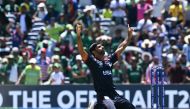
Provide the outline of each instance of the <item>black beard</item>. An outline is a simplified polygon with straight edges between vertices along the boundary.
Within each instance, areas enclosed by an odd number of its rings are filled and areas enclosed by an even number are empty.
[[[105,53],[105,51],[103,50],[99,53],[102,55],[106,54]]]

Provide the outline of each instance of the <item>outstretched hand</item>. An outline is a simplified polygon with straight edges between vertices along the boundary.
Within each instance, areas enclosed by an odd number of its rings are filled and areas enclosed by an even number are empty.
[[[80,36],[82,31],[82,25],[81,24],[77,24],[76,27],[77,36]]]
[[[131,40],[133,31],[133,30],[128,24],[128,40]]]
[[[118,47],[115,52],[117,55],[117,57],[120,57],[121,53],[124,51],[127,46],[128,45],[129,45],[132,38],[133,29],[128,25],[128,37],[122,42],[121,43]]]

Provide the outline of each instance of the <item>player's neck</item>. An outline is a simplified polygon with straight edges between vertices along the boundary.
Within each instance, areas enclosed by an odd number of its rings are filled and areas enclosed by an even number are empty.
[[[104,61],[105,56],[103,55],[96,55],[95,58],[101,61]]]

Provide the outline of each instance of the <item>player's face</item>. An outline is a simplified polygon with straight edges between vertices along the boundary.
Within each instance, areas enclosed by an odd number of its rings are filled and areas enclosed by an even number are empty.
[[[104,55],[105,53],[104,46],[101,45],[103,44],[98,44],[96,47],[96,52],[99,54]]]

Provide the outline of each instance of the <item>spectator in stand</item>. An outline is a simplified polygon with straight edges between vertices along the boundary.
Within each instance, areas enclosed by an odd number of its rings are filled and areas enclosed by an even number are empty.
[[[22,50],[21,52],[23,52],[21,53],[26,52],[29,58],[29,59],[35,56],[35,54],[33,50],[33,47],[32,47],[28,45],[28,46],[24,44],[20,47]]]
[[[7,6],[6,4],[5,6],[5,10],[6,12],[15,13],[19,11],[19,6],[14,2],[17,0],[7,0],[8,2]]]
[[[189,66],[188,64],[187,69],[185,80],[186,83],[190,83],[190,64]]]
[[[0,85],[3,84],[7,84],[7,80],[8,70],[8,63],[9,63],[7,58],[3,58],[1,62],[0,69]]]
[[[136,3],[137,4],[140,0],[126,0],[126,3],[129,4],[130,4],[134,1],[134,3]]]
[[[143,82],[144,80],[144,76],[142,71],[142,67],[138,65],[138,59],[135,57],[130,58],[132,59],[132,60],[129,67],[128,68],[127,72],[128,76],[127,82],[128,81],[127,83],[145,83]]]
[[[185,81],[186,74],[187,70],[183,67],[181,66],[181,62],[178,60],[176,63],[176,65],[172,67],[171,68],[168,73],[169,77],[170,83],[184,83]]]
[[[60,60],[60,56],[58,55],[53,55],[51,58],[51,63],[48,67],[48,74],[49,72],[50,76],[53,71],[53,65],[56,63],[61,64]],[[63,71],[63,69],[61,65],[60,66],[59,70],[62,71]]]
[[[148,39],[145,39],[142,43],[141,45],[142,49],[143,50],[152,54],[153,54],[153,52],[154,50],[152,41]]]
[[[0,56],[0,69],[2,65],[2,60],[3,60]]]
[[[19,24],[16,24],[16,28],[14,31],[13,29],[12,40],[13,45],[12,43],[13,47],[20,47],[23,41],[24,35],[21,31],[21,28]]]
[[[164,6],[167,0],[151,0],[153,1],[153,5],[152,16],[154,18],[158,18],[162,17],[162,15],[164,11]]]
[[[184,40],[186,44],[184,44],[183,48],[183,52],[186,56],[186,59],[189,64],[190,62],[190,35],[188,35],[184,37]]]
[[[69,48],[73,49],[76,43],[76,34],[72,25],[71,24],[67,24],[66,26],[66,30],[62,33],[61,32],[59,40],[61,44],[62,45],[64,45],[62,46],[67,45],[63,43],[65,42],[68,42],[69,46],[68,44]]]
[[[152,24],[153,24],[151,20],[148,12],[145,12],[144,14],[144,18],[142,18],[142,19],[138,21],[137,28],[140,32],[144,32],[142,31],[148,32],[152,30]]]
[[[58,41],[59,40],[60,34],[64,29],[64,27],[57,23],[59,22],[55,21],[58,19],[54,17],[53,16],[50,20],[50,23],[47,25],[46,30],[49,36],[50,35],[54,40]]]
[[[50,57],[54,54],[53,50],[56,45],[56,43],[54,39],[47,37],[49,36],[46,37],[45,35],[44,40],[38,42],[38,44],[36,48],[36,51],[40,51],[40,49],[45,48],[46,50],[46,54],[49,58]],[[40,52],[37,53],[40,54]]]
[[[54,63],[53,66],[53,72],[51,73],[50,80],[50,84],[53,85],[63,85],[64,83],[64,78],[65,78],[63,74],[64,73],[60,71],[60,64],[58,63]]]
[[[157,38],[155,46],[154,55],[157,56],[158,56],[159,60],[159,62],[162,62],[162,54],[164,46],[164,42],[165,44],[164,40],[165,36],[164,34],[160,34]]]
[[[122,35],[123,28],[121,28],[118,26],[119,27],[114,27],[116,28],[114,32],[115,32],[115,33],[112,40],[112,46],[111,44],[112,51],[115,51],[117,48],[118,44],[122,42],[124,39]]]
[[[142,55],[142,63],[140,63],[140,64],[142,68],[142,72],[144,76],[144,78],[145,80],[145,74],[146,70],[151,62],[152,60],[152,55],[148,52],[143,52]],[[143,80],[143,81],[144,81],[144,80]]]
[[[85,28],[91,29],[92,28],[93,20],[92,16],[91,15],[92,7],[87,5],[85,8],[84,10],[83,8],[83,14],[76,19],[80,21],[83,23],[83,24]]]
[[[58,15],[59,15],[57,11],[54,10],[52,5],[50,5],[47,7],[47,11],[48,11],[46,15],[43,20],[46,24],[49,24],[51,21],[52,16],[53,18],[57,19]]]
[[[5,36],[9,35],[8,34],[6,30],[7,28],[7,24],[9,23],[8,19],[5,14],[5,13],[1,8],[0,10],[0,28],[1,32],[0,30],[0,35]]]
[[[177,18],[175,17],[171,17],[173,18],[168,18],[168,20],[172,23],[170,25],[166,25],[166,28],[168,32],[168,38],[175,37],[178,41],[178,38],[181,32],[182,27],[178,24],[177,23]]]
[[[88,4],[93,3],[97,6],[98,9],[103,9],[106,5],[106,4],[110,2],[112,0],[101,0],[101,2],[97,0],[87,0],[91,3]],[[80,2],[82,2],[81,0]]]
[[[166,40],[168,41],[164,44],[163,52],[170,53],[172,50],[172,46],[177,45],[177,39],[174,37],[169,37],[171,38]]]
[[[112,17],[112,13],[113,13],[109,6],[108,2],[106,5],[105,3],[105,9],[103,9],[102,16],[103,14],[103,18],[107,18],[111,19]]]
[[[27,9],[25,5],[21,5],[21,13],[18,20],[19,20],[20,26],[21,28],[21,32],[26,35],[28,31],[32,28],[32,21],[31,17],[27,11]]]
[[[137,26],[137,3],[136,5],[135,0],[131,0],[131,3],[127,5],[127,12],[128,22],[130,26],[135,27]]]
[[[165,25],[162,17],[157,17],[156,19],[156,23],[154,24],[152,24],[156,26],[159,33],[162,34],[166,35],[167,33],[166,26]]]
[[[145,0],[146,2],[147,3],[151,5],[153,4],[153,0]]]
[[[178,58],[180,54],[178,47],[175,45],[174,45],[171,47],[172,49],[171,53],[170,53],[167,55],[168,61],[169,62],[171,66],[176,66],[176,63]],[[180,62],[180,64],[181,64],[181,63]]]
[[[184,10],[182,5],[179,0],[174,0],[173,2],[169,7],[169,15],[172,17],[177,17],[179,23],[180,23],[184,22],[185,18],[184,20],[184,11],[182,10]]]
[[[57,48],[57,44],[56,46],[53,50],[54,55],[59,55],[60,57],[61,53],[60,48],[58,46]]]
[[[48,81],[49,77],[48,68],[51,61],[49,57],[47,56],[46,55],[46,50],[47,49],[43,48],[41,50],[40,56],[37,57],[37,63],[40,67],[41,71],[41,80],[43,84],[45,82]]]
[[[91,28],[93,41],[99,36],[102,35],[101,31],[101,27],[100,22],[94,22],[92,25],[92,30]]]
[[[67,18],[67,20],[69,23],[73,23],[75,20],[77,16],[77,12],[78,8],[77,6],[77,2],[76,2],[73,0],[67,0],[66,4],[64,6],[64,11]]]
[[[145,77],[146,83],[146,84],[150,84],[151,82],[151,68],[159,66],[159,60],[157,56],[154,56],[151,63],[149,64],[146,70],[146,75],[145,73],[146,77],[145,75],[146,79]]]
[[[188,64],[186,59],[186,55],[183,53],[181,54],[180,54],[178,58],[181,63],[181,66],[187,68],[188,71]]]
[[[33,2],[32,4],[31,0],[23,0],[23,2],[19,5],[21,5],[20,10],[22,10],[22,6],[25,6],[26,7],[26,11],[30,13],[31,14],[33,14],[35,10],[33,9],[35,8]]]
[[[155,42],[159,36],[160,34],[160,32],[158,30],[157,25],[152,24],[154,25],[152,25],[152,30],[148,33],[149,37],[150,40]]]
[[[6,41],[4,40],[2,40],[2,42],[0,38],[0,54],[1,57],[8,56],[10,54],[11,48],[7,46],[6,45]]]
[[[20,84],[21,80],[25,77],[24,84],[27,85],[40,85],[41,81],[40,76],[41,78],[40,74],[41,76],[41,70],[39,66],[37,64],[36,66],[37,60],[35,58],[31,58],[29,61],[30,64],[25,67],[25,68],[19,77],[18,82],[17,80],[16,85]]]
[[[125,72],[123,72],[119,63],[118,61],[117,63],[115,63],[113,67],[112,72],[113,76],[112,74],[113,78],[113,82],[116,83],[122,83],[123,79],[123,73]]]
[[[27,52],[23,52],[21,56],[22,56],[22,62],[19,62],[18,65],[18,69],[19,75],[23,70],[29,63],[28,64],[29,58],[29,54]]]
[[[9,18],[9,20],[8,18],[9,22],[7,26],[6,27],[6,31],[8,36],[6,36],[7,38],[11,36],[13,37],[13,41],[15,37],[12,36],[16,33],[15,32],[16,28],[15,21],[16,18]],[[9,14],[10,15],[11,17],[11,14]],[[8,15],[7,14],[7,16],[8,16]],[[14,17],[15,17],[16,16],[14,16]],[[13,16],[12,16],[12,17],[13,17]]]
[[[116,64],[115,68],[116,66],[116,71],[119,70],[119,75],[116,76],[119,76],[119,83],[126,83],[127,79],[126,76],[127,78],[127,73],[126,75],[128,64],[124,59],[122,56],[118,61],[118,63],[117,61],[118,67]],[[114,69],[113,68],[113,70],[114,70]],[[117,72],[117,74],[118,74],[118,73]]]
[[[63,12],[63,0],[45,0],[47,5],[52,5],[54,10],[58,12],[58,13]],[[65,1],[66,0],[64,0],[64,1]]]
[[[71,83],[72,78],[72,74],[71,71],[72,73],[72,68],[70,64],[70,62],[71,60],[65,56],[61,56],[61,63],[63,70],[65,78],[65,82],[70,83]]]
[[[41,42],[46,39],[46,40],[51,39],[50,36],[49,37],[46,31],[46,28],[44,28],[40,30],[39,33],[38,39],[39,37],[38,41],[40,41],[37,43]]]
[[[88,48],[92,43],[93,40],[92,37],[90,33],[91,31],[87,29],[84,29],[82,37],[83,42],[85,42],[84,45],[84,47]]]
[[[167,53],[163,53],[162,56],[162,63],[161,63],[163,68],[164,68],[165,73],[167,73],[169,70],[171,66],[169,62],[167,57]]]
[[[73,79],[73,83],[79,83],[80,84],[85,83],[89,83],[89,71],[86,64],[83,63],[81,55],[77,55],[76,58],[76,64],[72,66],[72,73]]]
[[[64,44],[60,46],[60,49],[61,55],[66,56],[68,58],[72,57],[73,49],[70,45],[69,47],[70,44],[68,40],[64,40],[62,43]]]
[[[187,0],[186,3],[185,7],[184,5],[185,11],[185,26],[190,27],[190,0]]]
[[[146,12],[150,12],[148,11],[152,10],[152,6],[150,4],[146,3],[146,0],[140,0],[138,4],[137,5],[137,20],[139,21],[145,17],[144,14]]]
[[[58,23],[63,26],[64,26],[68,23],[66,19],[66,15],[62,12],[61,14],[60,12],[58,19]]]
[[[112,0],[110,4],[110,8],[111,8],[113,12],[112,17],[113,21],[115,21],[116,25],[120,24],[124,25],[125,24],[124,17],[126,17],[126,11],[125,13],[126,9],[126,2],[123,0]]]
[[[5,11],[8,12],[13,13],[17,13],[19,11],[19,7],[18,4],[15,3],[16,0],[6,0],[9,2],[6,6],[5,4]]]
[[[37,10],[33,16],[35,19],[36,17],[42,19],[40,20],[44,20],[45,17],[48,13],[46,6],[44,3],[39,3],[37,7]]]
[[[12,54],[14,58],[14,62],[16,62],[18,64],[22,63],[23,59],[22,60],[22,56],[20,56],[20,52],[18,47],[13,47],[12,50]]]
[[[12,54],[11,53],[8,57],[9,61],[8,59],[9,63],[8,68],[8,83],[11,84],[15,84],[17,82],[19,74],[18,69],[18,64],[16,60]]]

